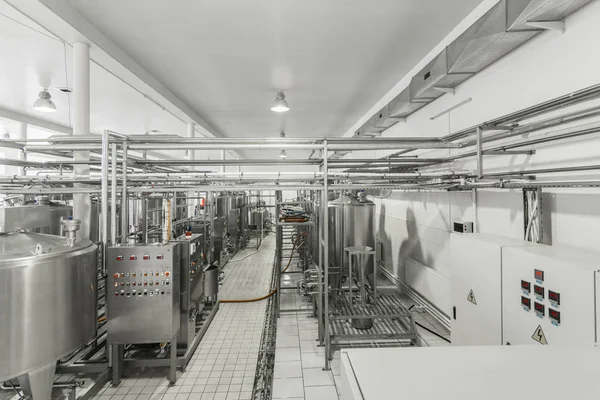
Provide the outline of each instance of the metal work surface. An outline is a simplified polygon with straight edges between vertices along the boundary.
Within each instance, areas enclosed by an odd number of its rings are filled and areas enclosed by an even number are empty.
[[[425,400],[454,399],[467,400],[484,398],[493,400],[539,398],[549,400],[575,399],[588,400],[597,399],[600,395],[600,388],[597,384],[597,377],[600,372],[600,349],[594,346],[567,347],[537,346],[468,346],[464,347],[376,349],[355,349],[342,351],[342,400],[374,400],[399,398],[398,393],[402,391],[402,398],[416,398]]]

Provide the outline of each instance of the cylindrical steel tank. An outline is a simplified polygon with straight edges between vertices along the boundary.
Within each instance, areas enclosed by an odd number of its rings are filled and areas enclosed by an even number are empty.
[[[355,246],[368,246],[375,249],[375,204],[368,200],[361,200],[351,194],[345,194],[336,199],[328,202],[328,241],[330,273],[329,278],[332,288],[336,289],[341,287],[341,283],[344,277],[348,276],[348,256],[345,252],[344,248]],[[371,280],[373,273],[372,257],[368,258],[365,274]]]
[[[231,209],[231,196],[230,196],[226,194],[219,194],[216,199],[216,216],[219,217],[227,218],[229,210]]]
[[[97,313],[97,248],[90,240],[82,240],[69,247],[65,237],[35,233],[17,233],[0,235],[0,344],[0,381],[16,377],[51,364],[83,345],[95,334]]]

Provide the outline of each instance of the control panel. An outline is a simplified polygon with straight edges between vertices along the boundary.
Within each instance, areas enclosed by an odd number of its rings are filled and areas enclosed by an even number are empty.
[[[503,337],[506,344],[584,344],[596,342],[595,288],[597,256],[580,254],[578,252],[546,246],[503,248],[502,261],[503,309]]]
[[[166,342],[171,340],[179,329],[180,257],[180,245],[175,243],[148,245],[118,246],[107,248],[107,311],[108,343],[113,344]]]

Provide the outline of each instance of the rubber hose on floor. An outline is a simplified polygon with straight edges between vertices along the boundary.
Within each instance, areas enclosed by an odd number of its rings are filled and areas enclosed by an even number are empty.
[[[266,295],[258,298],[249,299],[233,300],[220,300],[221,303],[247,303],[261,301],[267,299],[272,296],[277,292],[276,288]],[[294,254],[304,245],[304,241],[298,245],[298,240],[304,236],[308,236],[306,232],[303,232],[294,242],[293,248],[287,265],[285,269],[280,273],[285,273],[289,268],[291,264]]]

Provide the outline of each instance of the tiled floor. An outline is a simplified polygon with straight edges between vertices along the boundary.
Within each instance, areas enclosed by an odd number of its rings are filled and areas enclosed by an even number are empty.
[[[317,320],[311,317],[311,306],[307,299],[292,291],[287,291],[282,294],[281,304],[283,309],[302,309],[307,310],[290,313],[283,313],[278,320],[273,388],[273,399],[338,400],[338,390],[336,386],[340,374],[339,361],[339,352],[335,352],[331,370],[327,371],[323,370],[325,359],[324,348],[318,346],[317,335]]]
[[[159,369],[137,369],[126,372],[126,377],[118,387],[112,387],[109,383],[98,393],[97,400],[247,400],[251,399],[266,308],[266,302],[222,304],[189,364],[186,373],[179,373],[176,385],[170,387],[165,377],[166,371]],[[224,269],[225,275],[219,295],[219,299],[247,299],[262,296],[268,292],[271,278],[274,252],[274,236],[265,238],[261,251],[241,261],[228,264]],[[250,250],[236,254],[235,259],[239,259],[254,251]]]

